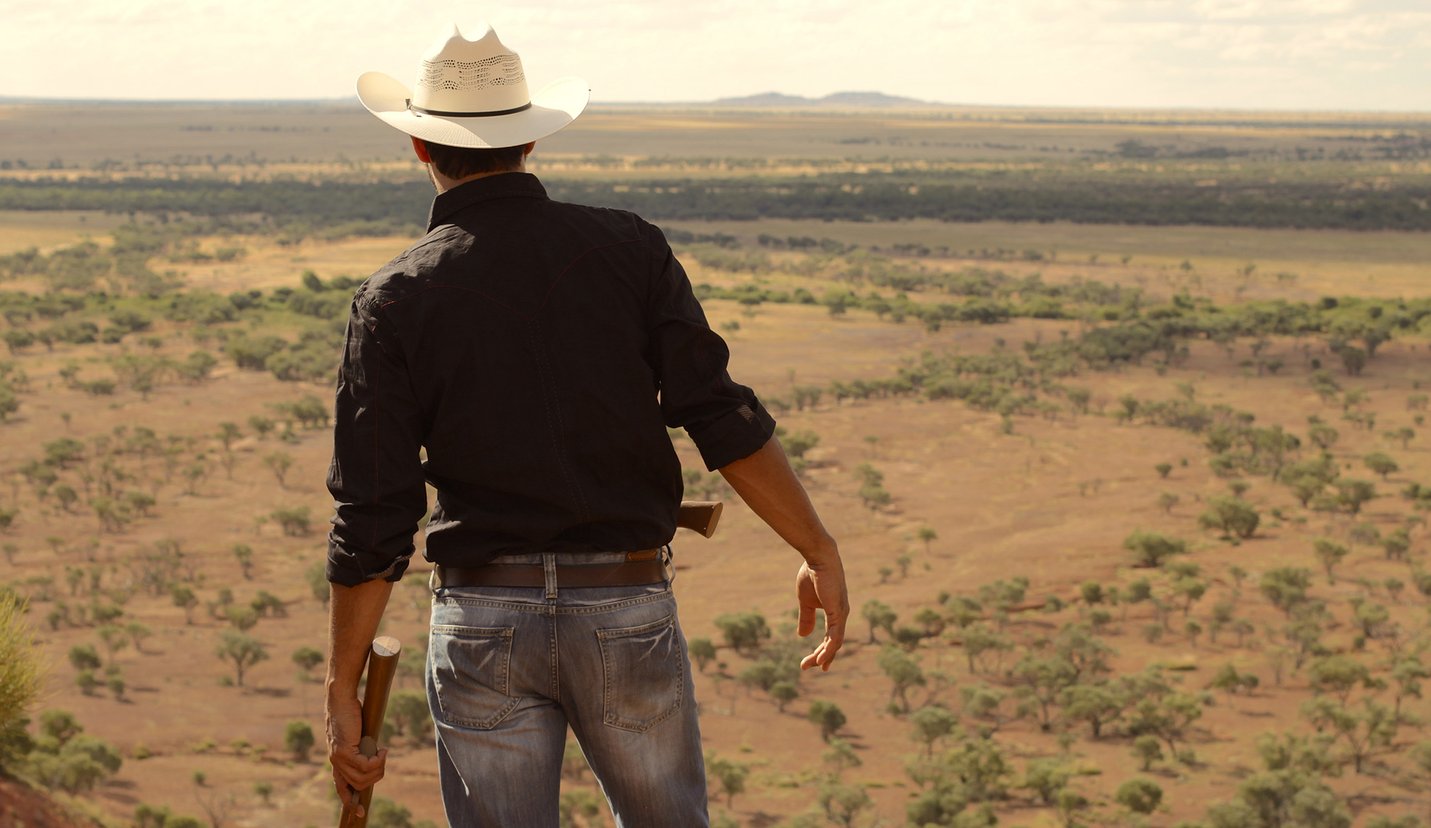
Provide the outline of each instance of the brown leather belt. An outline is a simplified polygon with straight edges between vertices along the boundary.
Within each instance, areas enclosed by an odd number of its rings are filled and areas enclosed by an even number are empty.
[[[658,549],[629,552],[625,561],[611,564],[558,564],[555,568],[557,588],[579,588],[645,585],[665,580],[665,568]],[[484,566],[467,568],[438,565],[434,566],[434,587],[543,587],[547,584],[544,568],[539,564],[489,564]]]

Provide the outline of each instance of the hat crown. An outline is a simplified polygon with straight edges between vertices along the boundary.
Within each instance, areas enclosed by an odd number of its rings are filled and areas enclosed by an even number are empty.
[[[420,73],[413,91],[412,106],[437,112],[481,114],[506,111],[528,106],[531,102],[520,57],[502,44],[495,31],[488,26],[482,37],[472,41],[465,38],[455,25],[450,33],[443,36],[424,54]]]

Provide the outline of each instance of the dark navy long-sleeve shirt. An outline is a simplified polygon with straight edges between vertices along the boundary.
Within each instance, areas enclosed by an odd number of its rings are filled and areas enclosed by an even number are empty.
[[[478,179],[436,196],[426,236],[375,273],[355,291],[338,383],[333,456],[327,481],[337,505],[329,540],[328,580],[349,586],[380,577],[396,581],[406,568],[418,523],[428,509],[425,483],[438,493],[426,529],[426,558],[448,566],[476,566],[502,553],[639,550],[670,542],[682,493],[681,469],[665,428],[684,426],[711,470],[752,454],[772,436],[775,422],[749,389],[732,381],[727,372],[728,348],[709,327],[685,274],[659,230],[631,213],[555,202],[531,174],[509,173]]]

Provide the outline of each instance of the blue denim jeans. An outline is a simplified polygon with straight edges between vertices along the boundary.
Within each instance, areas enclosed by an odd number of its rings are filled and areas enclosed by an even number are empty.
[[[573,731],[613,811],[618,828],[698,828],[708,825],[705,773],[686,642],[678,624],[670,580],[650,585],[570,589],[493,587],[439,588],[434,591],[426,688],[435,726],[441,788],[448,822],[456,828],[557,828],[562,763],[568,727]]]

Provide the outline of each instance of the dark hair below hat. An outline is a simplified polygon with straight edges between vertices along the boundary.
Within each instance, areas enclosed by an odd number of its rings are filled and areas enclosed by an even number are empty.
[[[480,173],[488,173],[515,170],[521,167],[525,153],[525,145],[488,149],[464,148],[424,142],[430,158],[437,171],[448,178],[459,179]]]

